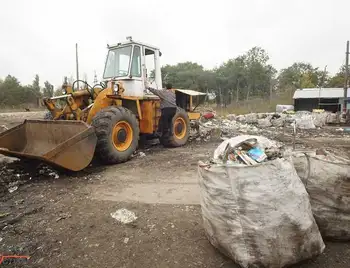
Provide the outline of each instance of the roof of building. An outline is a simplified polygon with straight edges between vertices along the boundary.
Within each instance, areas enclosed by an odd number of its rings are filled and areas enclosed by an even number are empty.
[[[300,99],[319,98],[343,98],[344,96],[344,89],[342,88],[307,88],[303,89],[298,89],[294,92],[293,99]],[[350,97],[350,88],[348,88],[347,93],[347,97]]]

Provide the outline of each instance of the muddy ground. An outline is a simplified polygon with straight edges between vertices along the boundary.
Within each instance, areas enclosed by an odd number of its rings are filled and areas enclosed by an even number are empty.
[[[142,150],[146,155],[138,155],[127,163],[113,166],[103,166],[96,163],[82,172],[71,174],[58,173],[43,166],[37,168],[27,163],[16,163],[2,164],[0,172],[3,183],[0,206],[0,254],[20,254],[30,256],[30,260],[24,264],[18,261],[8,267],[142,267],[146,268],[163,267],[198,267],[223,268],[238,267],[213,248],[206,239],[201,223],[201,215],[199,203],[199,190],[197,184],[197,161],[209,159],[219,141],[192,143],[183,148],[167,149],[156,146]],[[326,250],[320,257],[292,267],[314,268],[350,267],[350,243],[327,242]],[[297,140],[297,147],[326,147],[347,154],[350,143],[347,135],[342,133],[335,138],[333,129],[306,134]],[[42,113],[22,113],[15,115],[0,115],[0,124],[9,127],[21,122],[25,118],[39,118]],[[138,219],[130,224],[120,224],[110,214],[121,208],[125,208],[135,213]],[[291,136],[272,133],[273,137],[291,144]],[[7,185],[12,182],[17,189],[10,193]]]

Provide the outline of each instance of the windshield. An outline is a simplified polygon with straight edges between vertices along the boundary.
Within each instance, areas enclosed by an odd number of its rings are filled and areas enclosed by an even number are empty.
[[[129,68],[130,60],[131,56],[132,46],[124,46],[126,47],[122,47],[109,50],[105,67],[104,76],[104,78],[108,78],[126,76],[129,74]]]

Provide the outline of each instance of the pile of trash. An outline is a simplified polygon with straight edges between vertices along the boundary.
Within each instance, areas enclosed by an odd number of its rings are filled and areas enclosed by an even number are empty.
[[[48,178],[57,179],[60,177],[57,171],[50,167],[46,165],[42,164],[36,165],[31,162],[22,161],[15,158],[6,157],[2,157],[0,164],[0,199],[8,193],[12,194],[14,192],[21,186],[30,182],[36,180],[40,178]]]
[[[317,113],[306,112],[286,113],[253,113],[242,115],[238,115],[230,114],[224,117],[220,117],[214,112],[208,112],[203,114],[198,123],[197,131],[191,133],[191,140],[202,141],[217,140],[221,138],[236,136],[241,134],[260,135],[264,135],[273,138],[277,130],[281,132],[287,131],[292,132],[294,128],[300,131],[306,130],[310,131],[319,129],[323,127],[327,124],[339,122],[339,115],[327,112]]]
[[[294,167],[292,159],[280,144],[261,136],[244,135],[235,137],[222,142],[215,151],[212,161],[208,163],[200,162],[198,168],[203,225],[208,239],[213,246],[232,259],[242,267],[271,267],[280,268],[297,263],[321,254],[325,247],[323,240],[313,215],[308,194]]]
[[[192,136],[192,139],[196,139],[198,141],[208,141],[214,139],[218,139],[224,137],[230,137],[238,135],[244,133],[251,134],[255,134],[259,132],[259,128],[255,126],[246,123],[242,123],[238,121],[217,117],[207,119],[203,117],[199,121],[199,128],[197,132]]]
[[[338,123],[340,119],[338,114],[327,112],[317,112],[299,111],[294,113],[252,113],[244,115],[239,115],[237,116],[232,114],[227,116],[226,118],[231,120],[235,120],[241,123],[253,124],[262,127],[285,127],[292,126],[293,123],[295,123],[297,128],[302,129],[313,129],[324,126],[331,123]]]
[[[214,158],[212,162],[217,164],[220,163],[227,165],[247,165],[249,166],[273,160],[277,158],[283,158],[283,153],[282,155],[283,150],[280,145],[271,141],[266,138],[260,136],[256,136],[242,135],[229,139],[224,142],[218,147],[214,153]]]

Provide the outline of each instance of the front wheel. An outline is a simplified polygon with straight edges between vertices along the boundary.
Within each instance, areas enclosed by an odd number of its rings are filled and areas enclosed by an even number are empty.
[[[123,107],[109,107],[102,110],[93,118],[92,125],[95,129],[98,140],[97,139],[96,152],[97,156],[104,162],[108,164],[112,164],[121,163],[129,160],[137,148],[139,137],[139,124],[134,114],[129,110]]]
[[[172,123],[172,129],[171,136],[163,137],[160,138],[160,140],[161,144],[167,147],[179,147],[184,145],[187,143],[190,133],[190,122],[187,113],[183,110],[178,108],[177,112],[173,118]]]

